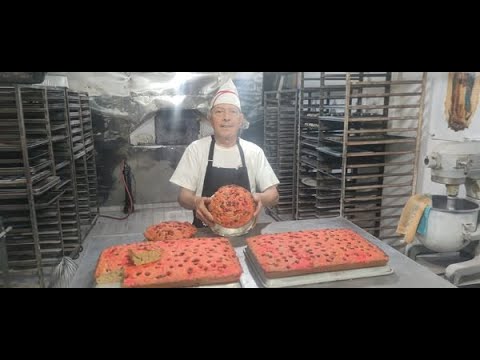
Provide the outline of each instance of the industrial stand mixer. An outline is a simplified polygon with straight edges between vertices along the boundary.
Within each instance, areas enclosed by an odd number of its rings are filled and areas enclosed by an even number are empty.
[[[426,231],[423,235],[417,232],[415,239],[406,249],[406,255],[415,260],[419,255],[430,254],[444,255],[448,253],[458,253],[460,261],[449,264],[445,269],[445,277],[456,286],[463,286],[475,284],[480,284],[480,229],[479,222],[480,200],[480,142],[453,142],[437,147],[425,160],[425,165],[431,168],[431,181],[446,185],[446,195],[432,195],[432,205],[428,218]],[[459,197],[461,184],[465,187],[466,197]]]

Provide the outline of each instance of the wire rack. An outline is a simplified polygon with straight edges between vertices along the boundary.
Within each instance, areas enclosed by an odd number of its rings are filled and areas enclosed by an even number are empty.
[[[346,89],[344,129],[342,142],[343,150],[343,170],[344,176],[342,184],[342,212],[343,216],[383,240],[393,243],[401,238],[395,232],[403,208],[409,197],[415,193],[425,94],[426,73],[404,73],[403,77],[393,77],[392,73],[380,73],[372,76],[368,73],[351,74],[346,73]]]
[[[280,182],[278,189],[280,197],[278,205],[270,209],[270,214],[279,220],[290,220],[294,218],[296,210],[296,204],[295,200],[296,194],[296,174],[295,170],[296,160],[296,138],[295,133],[297,125],[298,101],[298,92],[295,90],[286,90],[284,91],[272,91],[264,92],[264,113],[265,141],[264,148],[265,154]]]
[[[339,216],[340,212],[341,172],[341,156],[336,148],[324,146],[324,138],[332,134],[336,134],[339,127],[335,124],[328,126],[319,122],[318,117],[322,110],[322,97],[325,97],[323,88],[305,88],[300,90],[300,104],[298,138],[298,149],[299,159],[297,169],[297,208],[296,219],[302,219],[321,218]]]
[[[87,180],[89,188],[90,223],[93,224],[97,219],[99,212],[98,189],[96,158],[94,143],[95,143],[91,111],[88,94],[86,93],[79,93],[80,97],[81,115],[83,127],[83,131],[85,142],[86,152],[87,176]]]
[[[91,224],[92,215],[90,209],[90,192],[88,180],[87,161],[87,146],[84,134],[84,125],[82,115],[80,96],[79,92],[67,91],[67,102],[69,118],[71,129],[74,158],[77,184],[78,204],[78,211],[81,225],[88,226]],[[73,204],[63,206],[66,209],[73,210]]]
[[[62,228],[60,218],[59,198],[62,196],[61,179],[57,176],[54,158],[47,95],[46,89],[22,86],[0,88],[0,122],[1,126],[0,145],[0,215],[3,219],[5,226],[11,226],[12,230],[6,235],[6,245],[8,256],[8,266],[10,274],[18,274],[26,271],[35,273],[39,287],[45,287],[44,266],[56,264],[64,253]]]
[[[64,88],[32,86],[0,87],[0,216],[6,226],[13,227],[6,236],[6,247],[8,258],[8,274],[23,276],[21,286],[26,285],[25,281],[31,281],[27,275],[35,274],[38,286],[45,287],[45,270],[58,265],[63,258],[81,249],[82,242],[97,219],[98,209],[96,183],[95,153],[92,124],[88,102],[88,94],[72,92]]]
[[[9,231],[11,231],[11,227],[6,228],[3,224],[3,220],[0,216],[0,270],[2,275],[0,278],[2,287],[9,287],[10,285],[9,273],[8,262],[8,256],[6,246],[6,236]]]
[[[77,182],[73,149],[72,144],[72,130],[69,121],[67,102],[67,89],[63,88],[47,88],[47,95],[54,156],[57,174],[61,180],[60,188],[64,189],[64,192],[60,199],[60,209],[64,247],[66,254],[70,253],[81,245],[82,241],[82,235],[78,210],[78,205]]]
[[[379,73],[322,73],[317,77],[303,78],[303,84],[309,82],[310,87],[302,87],[299,91],[300,106],[298,128],[297,199],[296,219],[331,217],[340,215],[350,220],[379,238],[393,242],[400,238],[395,232],[401,212],[406,201],[415,191],[425,91],[426,73],[410,73],[408,78],[393,78],[391,72]]]

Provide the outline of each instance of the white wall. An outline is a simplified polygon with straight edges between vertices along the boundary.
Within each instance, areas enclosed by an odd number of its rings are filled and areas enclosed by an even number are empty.
[[[131,133],[130,138],[130,144],[133,145],[140,145],[138,144],[147,145],[155,145],[155,118],[153,117],[141,125]]]
[[[448,72],[429,72],[427,78],[427,84],[422,142],[420,161],[418,170],[417,193],[428,193],[445,194],[445,186],[431,182],[430,175],[430,170],[423,165],[423,159],[436,147],[447,142],[456,141],[462,141],[470,139],[480,139],[480,112],[479,108],[474,114],[469,128],[462,131],[456,132],[448,128],[447,118],[445,114],[445,104],[448,81]],[[464,190],[462,187],[460,195],[464,196]]]

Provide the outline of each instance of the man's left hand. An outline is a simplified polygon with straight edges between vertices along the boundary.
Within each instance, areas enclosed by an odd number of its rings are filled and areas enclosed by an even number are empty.
[[[263,205],[260,194],[256,193],[257,194],[253,194],[253,197],[256,204],[256,210],[254,214],[254,216],[256,219],[259,215],[263,207]]]

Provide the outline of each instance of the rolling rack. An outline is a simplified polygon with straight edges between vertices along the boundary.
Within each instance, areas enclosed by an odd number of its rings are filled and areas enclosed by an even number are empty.
[[[80,114],[82,121],[84,138],[86,150],[87,180],[89,189],[90,225],[94,225],[99,215],[99,208],[98,193],[97,189],[98,185],[97,176],[96,161],[93,126],[88,94],[86,93],[79,93],[81,110]]]
[[[326,147],[324,143],[326,137],[338,133],[339,126],[335,124],[323,123],[321,120],[322,116],[329,115],[324,104],[329,104],[331,100],[342,96],[342,87],[328,85],[323,81],[320,87],[300,89],[300,105],[298,134],[299,138],[298,145],[299,162],[297,168],[297,219],[303,219],[335,217],[340,215],[341,173],[341,158],[338,153],[338,149]]]
[[[47,88],[48,105],[54,157],[57,174],[61,180],[61,186],[65,191],[60,200],[61,217],[64,246],[64,250],[68,254],[80,248],[82,241],[82,235],[78,210],[78,204],[77,183],[74,156],[72,145],[72,137],[71,133],[72,129],[70,125],[67,107],[67,92],[66,88]]]
[[[409,197],[415,193],[425,95],[426,73],[396,73],[396,78],[390,73],[345,73],[346,91],[343,137],[332,137],[328,140],[335,144],[342,145],[343,151],[342,212],[343,216],[377,237],[392,244],[401,239],[396,230],[402,210]]]
[[[78,211],[80,219],[80,223],[83,227],[82,230],[82,234],[86,234],[92,222],[92,216],[90,208],[90,192],[88,180],[87,153],[88,144],[86,144],[84,133],[84,125],[82,117],[80,93],[68,90],[67,93],[67,103],[71,132],[71,137],[73,154],[75,165],[77,190],[78,198]]]
[[[319,73],[317,87],[301,87],[300,92],[300,103],[298,136],[297,197],[297,219],[330,217],[341,215],[382,240],[393,242],[401,238],[395,232],[404,204],[415,191],[425,91],[426,73],[398,73],[397,77],[407,75],[411,78],[392,79],[392,73]],[[311,82],[315,78],[307,78]]]
[[[45,287],[44,271],[46,267],[57,265],[64,254],[59,199],[63,194],[61,180],[56,174],[53,151],[46,89],[27,86],[0,87],[0,215],[3,219],[5,226],[11,226],[12,230],[6,234],[6,245],[8,256],[8,267],[11,280],[18,275],[30,276],[34,275],[40,287]]]
[[[279,197],[279,202],[277,206],[271,208],[269,212],[271,216],[280,221],[291,220],[294,218],[296,210],[296,173],[295,169],[296,161],[296,138],[295,134],[297,125],[298,101],[298,90],[271,91],[264,92],[264,114],[265,144],[264,146],[265,154],[280,182],[278,187]]]
[[[6,228],[4,227],[2,218],[0,216],[0,270],[2,274],[0,278],[2,281],[2,287],[6,288],[10,287],[9,273],[8,264],[8,256],[6,246],[6,236],[8,232],[13,228],[10,227]]]

